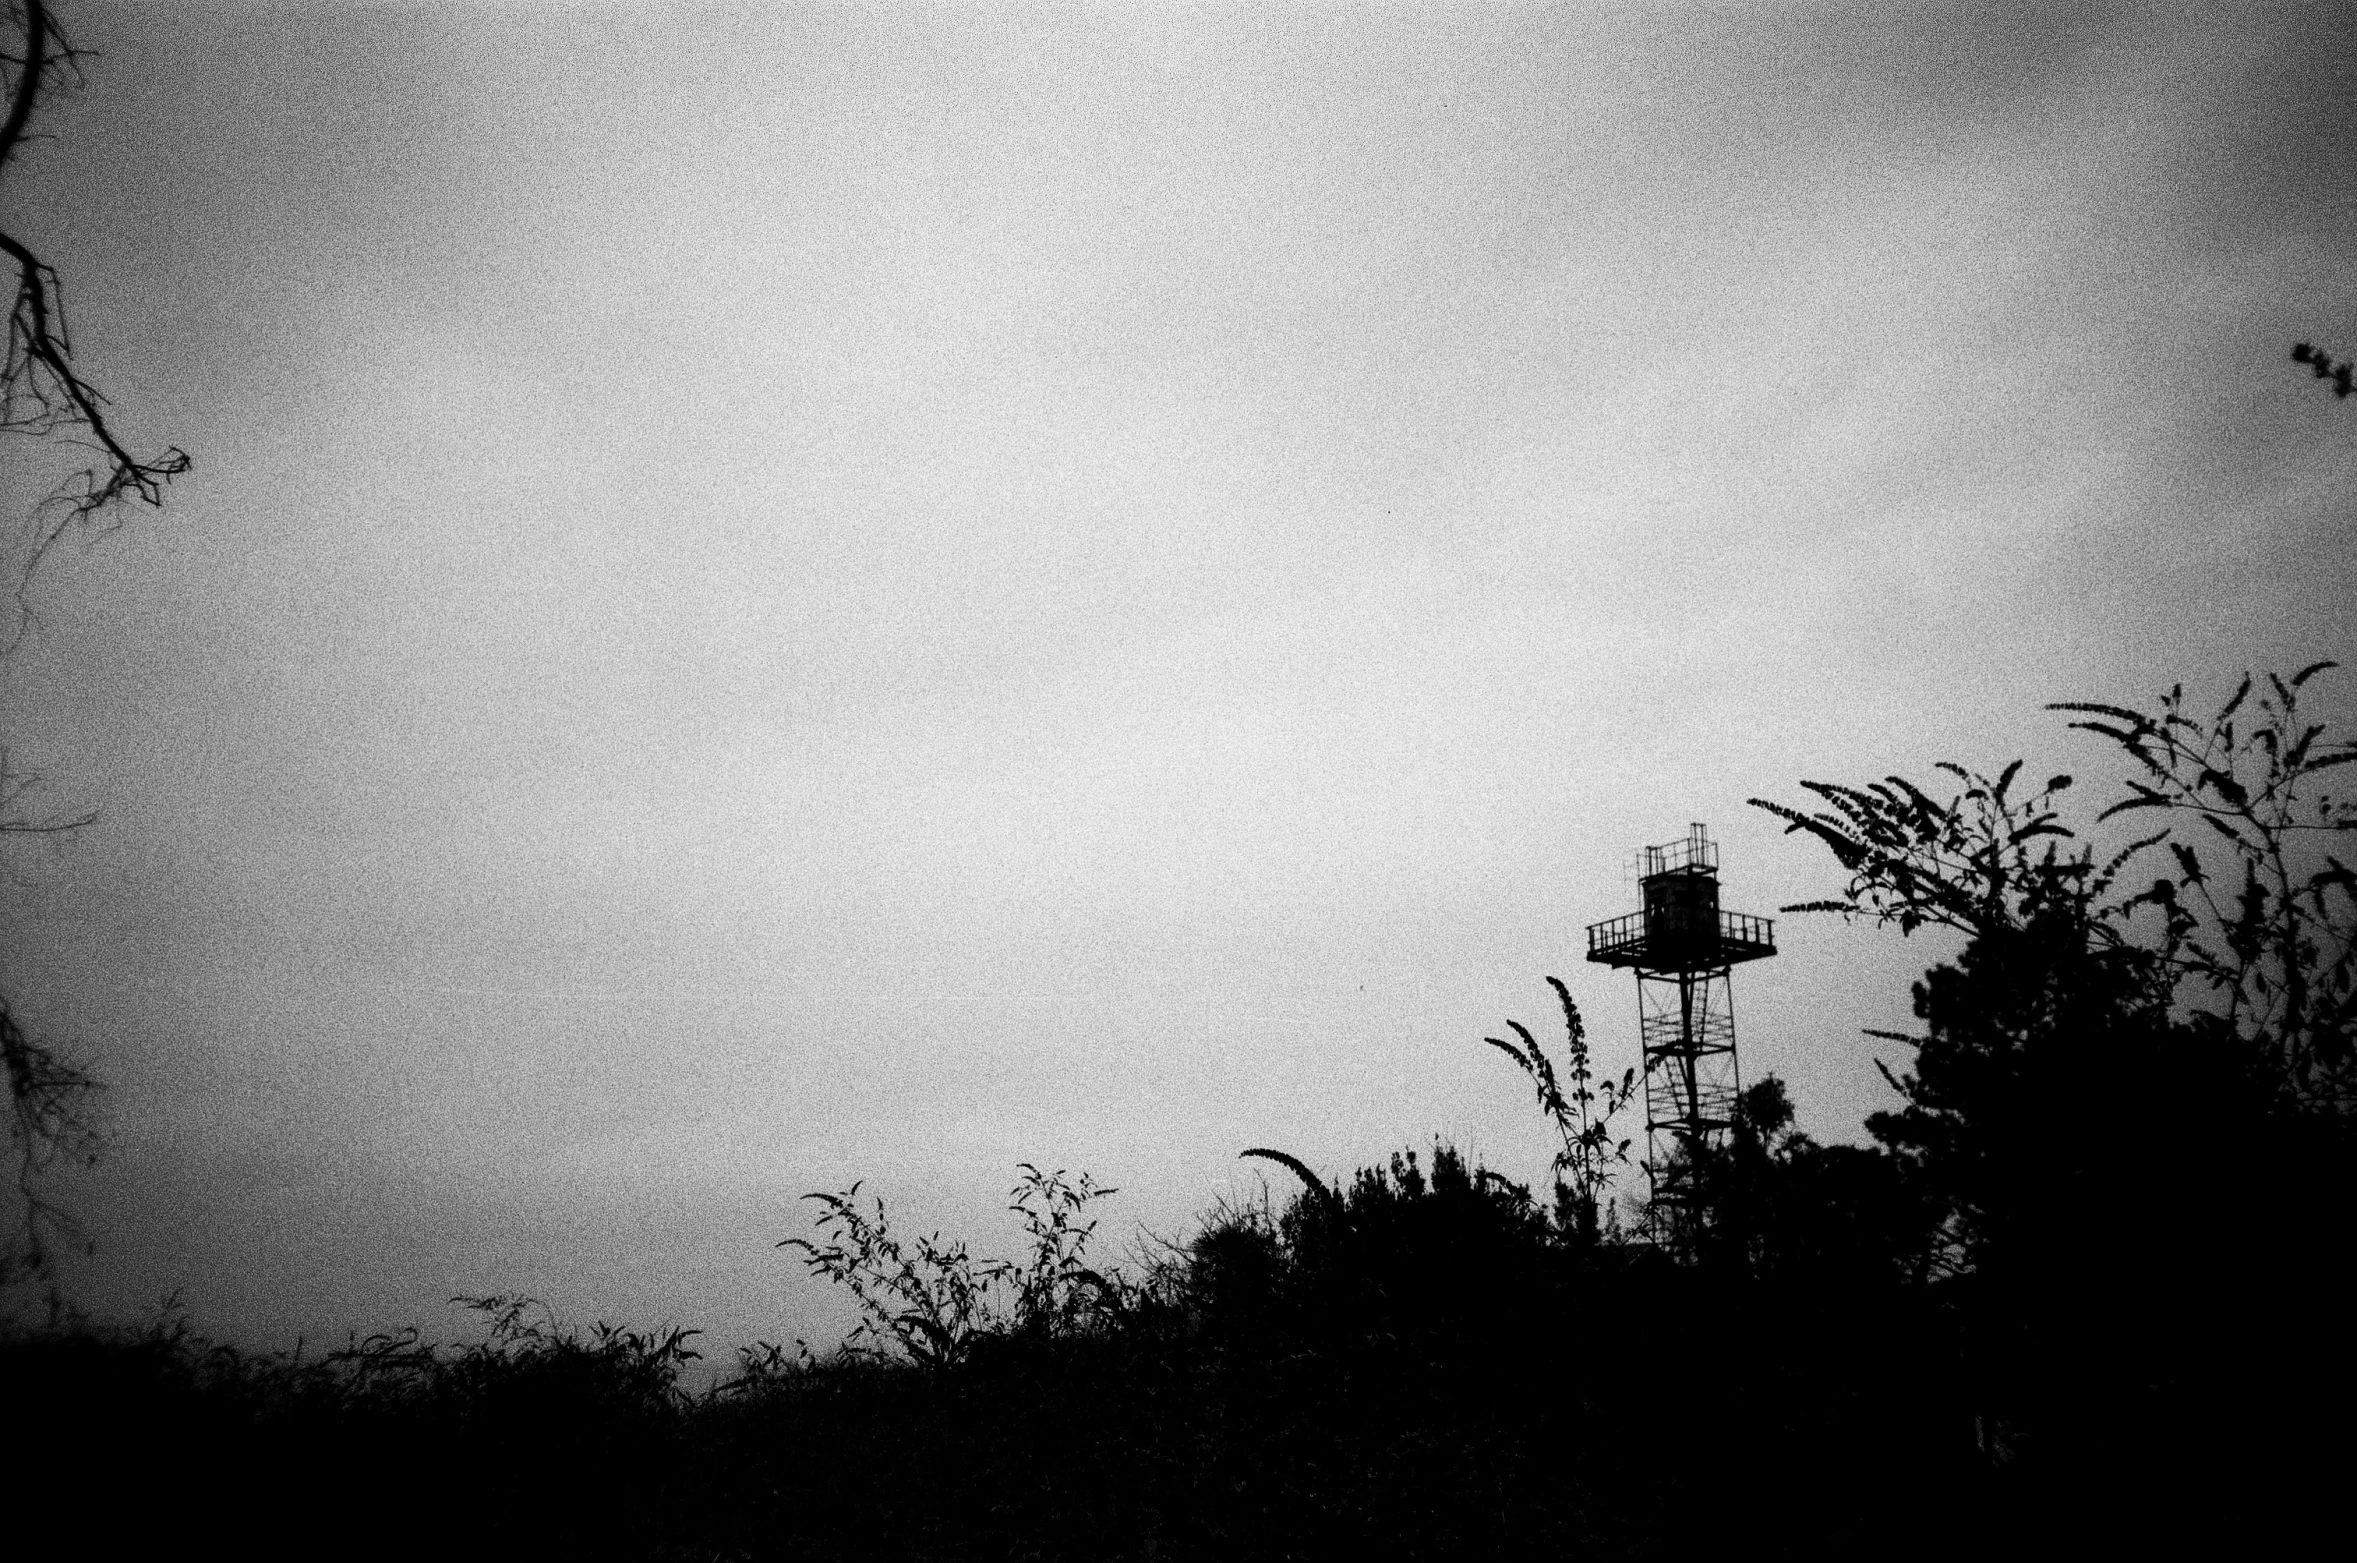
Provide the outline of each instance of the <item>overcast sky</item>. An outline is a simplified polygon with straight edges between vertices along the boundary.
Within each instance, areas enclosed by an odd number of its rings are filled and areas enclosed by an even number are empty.
[[[567,1314],[823,1343],[849,1316],[772,1243],[808,1229],[795,1195],[866,1179],[903,1220],[1004,1248],[1003,1191],[1023,1159],[1119,1184],[1105,1235],[1180,1231],[1269,1144],[1337,1174],[1439,1133],[1530,1179],[1548,1147],[1521,1080],[1479,1040],[1513,1015],[1551,1035],[1547,972],[1570,979],[1608,1066],[1635,1062],[1634,984],[1581,960],[1581,926],[1634,907],[1629,854],[1705,820],[1723,843],[1726,904],[1759,913],[1836,888],[1835,865],[1743,801],[1958,760],[2080,772],[2091,809],[2114,774],[2040,703],[2228,691],[2240,670],[2349,655],[2357,412],[2287,360],[2299,338],[2357,357],[2357,41],[2346,5],[540,6],[217,5],[62,5],[95,62],[0,186],[8,222],[63,273],[83,360],[139,443],[195,453],[165,510],[47,561],[0,709],[12,763],[92,828],[13,852],[0,980],[29,1023],[111,1082],[112,1151],[67,1191],[99,1247],[67,1273],[86,1305],[133,1315],[176,1287],[200,1325],[265,1344],[452,1318],[451,1293],[531,1290]],[[1860,1026],[1905,1024],[1908,982],[1942,947],[1783,917],[1780,956],[1736,975],[1743,1072],[1786,1076],[1808,1129],[1845,1139],[1887,1098]],[[5,451],[11,514],[50,473],[23,443]]]

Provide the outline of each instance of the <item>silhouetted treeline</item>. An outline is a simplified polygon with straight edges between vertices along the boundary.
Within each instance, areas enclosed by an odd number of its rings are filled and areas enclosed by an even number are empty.
[[[711,1390],[683,1393],[689,1334],[562,1330],[517,1298],[478,1298],[491,1338],[457,1349],[386,1335],[307,1362],[221,1350],[166,1327],[135,1336],[60,1329],[0,1341],[20,1493],[108,1553],[492,1555],[658,1558],[1198,1559],[1983,1555],[2002,1549],[2267,1555],[2341,1529],[2357,1378],[2345,1338],[2357,1175],[2357,878],[2330,849],[2357,814],[2306,784],[2357,759],[2294,715],[2307,671],[2197,724],[2173,690],[2157,715],[2073,705],[2144,768],[2110,812],[2190,818],[2229,845],[2216,862],[2164,829],[2098,859],[2056,816],[2064,775],[2030,796],[1965,770],[1945,802],[1897,778],[1862,789],[1811,782],[1827,812],[1767,808],[1824,841],[1852,878],[1828,909],[1964,937],[1914,988],[1916,1022],[1865,1145],[1822,1145],[1799,1132],[1782,1082],[1755,1082],[1724,1141],[1686,1148],[1693,1203],[1664,1214],[1613,1205],[1633,1081],[1596,1075],[1568,988],[1561,1068],[1526,1027],[1504,1042],[1563,1144],[1541,1195],[1440,1146],[1394,1155],[1336,1187],[1284,1152],[1254,1150],[1301,1180],[1289,1199],[1219,1209],[1137,1276],[1089,1263],[1095,1184],[1027,1166],[1010,1196],[1033,1246],[1024,1261],[976,1260],[962,1245],[898,1234],[857,1189],[819,1196],[815,1233],[786,1243],[863,1305],[861,1332],[824,1358],[757,1345]]]
[[[1517,1188],[1476,1174],[1446,1146],[1360,1173],[1339,1198],[1225,1211],[1120,1297],[1055,1331],[991,1331],[952,1368],[854,1354],[811,1360],[758,1350],[709,1393],[681,1393],[684,1337],[536,1329],[511,1307],[488,1345],[437,1352],[395,1336],[308,1364],[222,1352],[166,1330],[135,1337],[53,1334],[9,1343],[7,1378],[43,1427],[27,1477],[110,1548],[138,1530],[181,1551],[210,1534],[252,1552],[516,1553],[616,1557],[1488,1557],[1550,1547],[1609,1557],[1679,1557],[1697,1540],[1761,1551],[1864,1545],[1920,1502],[1979,1504],[1984,1472],[1951,1389],[1906,1364],[1921,1323],[1896,1285],[1838,1307],[1678,1263],[1638,1244],[1575,1250]]]
[[[1555,1550],[1605,1557],[1970,1551],[2036,1523],[2146,1539],[2233,1517],[2246,1541],[2333,1491],[2329,1430],[2347,1403],[2338,1296],[2304,1267],[2289,1211],[2185,1152],[2184,1115],[2152,1118],[2142,1137],[2092,1124],[2045,1191],[2012,1188],[2002,1150],[1971,1164],[1987,1180],[1989,1268],[1948,1273],[1927,1262],[1927,1196],[1898,1152],[1815,1146],[1789,1132],[1779,1085],[1749,1093],[1745,1127],[1719,1167],[1705,1251],[1680,1257],[1637,1240],[1581,1245],[1506,1181],[1479,1175],[1446,1147],[1362,1171],[1339,1195],[1222,1212],[1149,1276],[1055,1330],[988,1329],[954,1366],[757,1350],[707,1393],[680,1390],[686,1336],[554,1330],[503,1304],[489,1344],[435,1352],[402,1335],[305,1363],[219,1351],[184,1335],[43,1334],[6,1346],[21,1481],[103,1553],[218,1539],[249,1555],[337,1553],[799,1558],[1486,1557]],[[2302,1153],[2316,1189],[2348,1190],[2343,1149],[2321,1135]]]

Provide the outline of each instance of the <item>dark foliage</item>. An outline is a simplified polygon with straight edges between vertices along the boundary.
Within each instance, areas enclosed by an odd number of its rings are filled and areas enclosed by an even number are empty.
[[[1583,1247],[1621,1238],[1611,1198],[1617,1168],[1629,1164],[1630,1137],[1615,1136],[1614,1120],[1633,1103],[1637,1071],[1626,1069],[1618,1080],[1596,1075],[1583,1019],[1564,982],[1552,975],[1546,979],[1557,997],[1564,1019],[1567,1068],[1559,1073],[1530,1030],[1517,1021],[1507,1022],[1516,1040],[1485,1037],[1483,1042],[1510,1057],[1534,1087],[1538,1107],[1556,1132],[1561,1146],[1549,1165],[1554,1179],[1553,1202],[1558,1230]]]
[[[1912,1068],[1886,1074],[1903,1105],[1868,1119],[1880,1165],[1849,1195],[1850,1257],[1885,1252],[1914,1274],[1980,1442],[2023,1495],[2113,1534],[2178,1545],[2202,1527],[2247,1548],[2255,1534],[2313,1521],[2353,1450],[2342,1411],[2357,1383],[2347,1352],[2321,1347],[2346,1309],[2342,1276],[2357,1240],[2357,881],[2334,853],[2357,811],[2328,788],[2357,750],[2299,715],[2299,692],[2328,662],[2289,678],[2246,679],[2207,722],[2188,716],[2177,688],[2151,712],[2081,701],[2055,706],[2119,747],[2132,766],[2125,796],[2099,818],[2138,814],[2163,826],[2098,859],[2051,806],[2067,776],[2024,802],[2010,792],[2019,761],[1993,782],[1950,765],[1966,789],[1945,802],[1897,777],[1867,789],[1805,783],[1832,808],[1817,814],[1760,805],[1826,843],[1852,878],[1827,909],[1912,928],[1939,923],[1969,936],[1961,953],[1916,984]],[[1728,1237],[1771,1253],[1798,1157],[1738,1135],[1726,1159]],[[2141,889],[2126,871],[2141,858],[2170,865]]]

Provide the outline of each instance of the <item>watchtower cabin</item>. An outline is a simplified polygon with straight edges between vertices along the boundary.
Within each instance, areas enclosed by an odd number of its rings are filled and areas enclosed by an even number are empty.
[[[1733,965],[1774,955],[1772,920],[1724,910],[1719,906],[1718,853],[1703,824],[1695,823],[1684,839],[1640,849],[1641,911],[1588,926],[1588,960],[1633,971],[1637,980],[1646,1113],[1647,1159],[1654,1236],[1679,1247],[1692,1232],[1696,1209],[1695,1170],[1708,1154],[1724,1144],[1740,1092],[1731,986]]]

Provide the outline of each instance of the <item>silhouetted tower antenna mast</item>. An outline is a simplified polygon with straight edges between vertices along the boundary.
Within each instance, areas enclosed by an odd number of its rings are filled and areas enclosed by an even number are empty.
[[[1684,839],[1640,850],[1641,911],[1588,926],[1588,960],[1634,971],[1637,980],[1648,1142],[1647,1161],[1655,1237],[1676,1241],[1691,1235],[1697,1215],[1694,1173],[1706,1154],[1724,1144],[1740,1089],[1732,1005],[1731,966],[1775,954],[1772,920],[1720,910],[1716,847],[1698,822]]]

